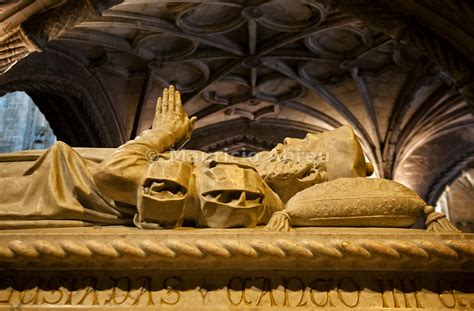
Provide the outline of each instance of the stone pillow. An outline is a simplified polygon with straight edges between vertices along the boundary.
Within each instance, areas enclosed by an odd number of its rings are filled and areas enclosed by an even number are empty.
[[[285,211],[291,219],[291,226],[335,226],[380,227],[410,227],[418,220],[422,211],[426,204],[415,192],[400,184],[390,180],[366,178],[341,178],[321,184],[317,184],[298,193],[288,201]]]

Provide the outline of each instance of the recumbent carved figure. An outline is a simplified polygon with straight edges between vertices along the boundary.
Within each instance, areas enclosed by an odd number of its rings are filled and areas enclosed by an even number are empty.
[[[183,225],[189,226],[221,228],[266,226],[272,230],[288,230],[292,226],[367,226],[410,227],[417,221],[423,210],[427,216],[426,224],[430,231],[454,231],[458,230],[441,214],[437,213],[412,191],[405,187],[389,180],[364,178],[372,173],[373,167],[366,162],[360,145],[352,129],[346,126],[320,134],[309,134],[303,139],[288,138],[271,151],[261,152],[250,158],[237,158],[221,152],[208,154],[200,151],[172,149],[190,138],[196,118],[189,118],[182,108],[180,93],[170,86],[157,101],[156,112],[152,128],[115,150],[91,149],[74,149],[61,142],[55,143],[50,149],[36,157],[30,153],[0,155],[0,185],[4,194],[0,199],[0,228],[24,228],[132,224],[145,229],[173,228]]]

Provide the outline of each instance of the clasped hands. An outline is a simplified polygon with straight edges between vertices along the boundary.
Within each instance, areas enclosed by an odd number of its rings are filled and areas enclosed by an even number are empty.
[[[197,117],[189,118],[182,108],[181,94],[171,85],[168,89],[164,89],[162,96],[157,99],[156,111],[153,122],[152,129],[159,129],[171,132],[175,137],[176,145],[181,146],[188,140],[190,139]]]

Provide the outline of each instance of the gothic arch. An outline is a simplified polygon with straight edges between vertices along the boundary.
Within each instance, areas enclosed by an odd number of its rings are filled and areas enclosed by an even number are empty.
[[[97,84],[80,79],[83,72],[77,71],[79,68],[69,68],[70,72],[76,70],[74,73],[58,70],[61,66],[61,61],[66,61],[64,56],[53,50],[51,53],[37,54],[31,55],[27,61],[23,61],[12,70],[0,78],[0,93],[15,91],[24,91],[32,98],[49,122],[58,139],[74,146],[95,147],[112,147],[120,145],[125,139],[119,122],[112,107],[107,107],[108,97],[100,91]],[[48,70],[42,70],[41,65],[44,61],[48,63]],[[71,62],[70,58],[66,60]]]

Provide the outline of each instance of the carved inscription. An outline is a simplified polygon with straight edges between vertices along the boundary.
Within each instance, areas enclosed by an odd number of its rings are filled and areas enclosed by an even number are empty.
[[[265,277],[246,278],[234,277],[229,281],[227,288],[227,296],[230,304],[236,306],[277,306],[300,307],[334,307],[333,299],[337,300],[339,304],[351,308],[356,307],[359,303],[361,291],[359,286],[356,281],[348,277],[339,280],[329,279],[315,279],[311,282],[305,282],[300,277],[292,276],[276,280]],[[251,295],[249,292],[249,287],[259,288],[258,295]],[[277,285],[282,285],[282,290],[277,290]],[[349,286],[349,291],[345,290]],[[283,299],[279,298],[283,295]]]
[[[416,284],[416,280],[414,278],[404,279],[397,279],[389,278],[386,282],[382,277],[377,278],[381,296],[384,309],[390,307],[395,308],[424,308],[420,301],[419,295]],[[384,285],[388,282],[388,288]],[[397,281],[399,286],[397,291]],[[406,287],[410,285],[410,288]]]
[[[221,272],[206,278],[196,272],[162,275],[157,272],[146,275],[125,274],[121,275],[110,275],[98,272],[63,274],[27,273],[23,271],[23,275],[7,274],[0,276],[0,306],[54,306],[81,306],[154,307],[158,309],[168,306],[198,306],[209,307],[224,306],[255,309],[273,307],[305,308],[366,309],[370,307],[396,309],[420,309],[443,308],[470,309],[474,307],[474,291],[469,284],[474,284],[473,278],[457,278],[447,277],[431,278],[428,284],[423,277],[397,274],[373,275],[352,273],[347,275],[327,272],[314,275],[301,273],[289,274],[280,273],[256,274],[226,274]]]
[[[474,299],[471,297],[464,297],[456,288],[461,287],[465,287],[458,283],[467,282],[471,287],[474,287],[474,279],[464,280],[463,281],[456,279],[441,278],[436,281],[436,289],[440,301],[444,307],[452,309],[457,308],[474,308]]]

